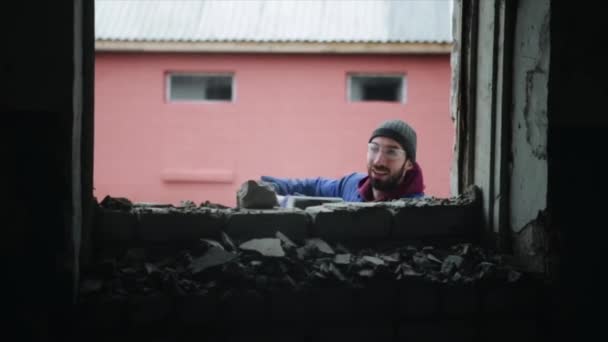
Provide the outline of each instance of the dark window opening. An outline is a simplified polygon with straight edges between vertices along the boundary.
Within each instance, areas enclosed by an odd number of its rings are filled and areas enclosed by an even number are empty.
[[[349,78],[349,101],[376,101],[399,102],[404,102],[405,96],[404,79],[404,75],[351,75]]]
[[[169,101],[233,101],[233,75],[204,75],[182,74],[173,74],[169,76]]]

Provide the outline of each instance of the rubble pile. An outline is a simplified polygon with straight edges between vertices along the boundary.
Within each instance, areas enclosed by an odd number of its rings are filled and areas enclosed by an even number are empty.
[[[341,244],[331,245],[319,238],[306,239],[299,245],[280,232],[273,238],[261,238],[236,243],[223,232],[221,240],[201,239],[192,246],[170,256],[161,256],[141,248],[131,248],[120,258],[104,260],[84,271],[81,286],[81,295],[122,295],[163,293],[179,295],[196,293],[204,294],[210,291],[229,291],[235,289],[252,289],[263,291],[278,289],[291,289],[295,290],[333,285],[351,287],[365,287],[368,282],[376,280],[406,281],[412,278],[435,283],[466,284],[489,280],[505,282],[515,282],[521,279],[523,274],[505,256],[491,253],[471,244],[459,244],[446,248],[407,246],[379,248],[359,248],[347,247]]]

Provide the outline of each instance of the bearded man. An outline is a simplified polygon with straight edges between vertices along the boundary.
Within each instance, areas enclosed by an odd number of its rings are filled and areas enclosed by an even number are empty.
[[[293,179],[262,176],[261,181],[271,183],[278,195],[300,195],[320,197],[341,197],[344,201],[355,202],[388,201],[403,198],[424,197],[424,188],[422,171],[416,160],[416,134],[413,128],[402,120],[388,120],[380,124],[372,133],[367,145],[367,173],[352,173],[339,179],[333,179],[320,177],[316,178]]]

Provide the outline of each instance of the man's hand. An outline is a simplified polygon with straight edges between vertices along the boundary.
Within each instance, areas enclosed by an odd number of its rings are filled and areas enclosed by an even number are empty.
[[[265,176],[261,176],[260,181],[262,183],[267,184],[272,187],[272,188],[277,194],[282,195],[279,185],[276,183],[275,182],[273,177]]]

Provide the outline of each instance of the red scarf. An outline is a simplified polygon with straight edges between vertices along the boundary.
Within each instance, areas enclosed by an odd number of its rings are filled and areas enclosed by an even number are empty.
[[[422,171],[419,165],[415,162],[412,169],[408,170],[403,180],[396,189],[385,193],[382,198],[374,198],[373,195],[370,177],[368,175],[359,182],[358,192],[365,201],[385,201],[397,199],[408,196],[421,193],[423,192],[424,188]]]

